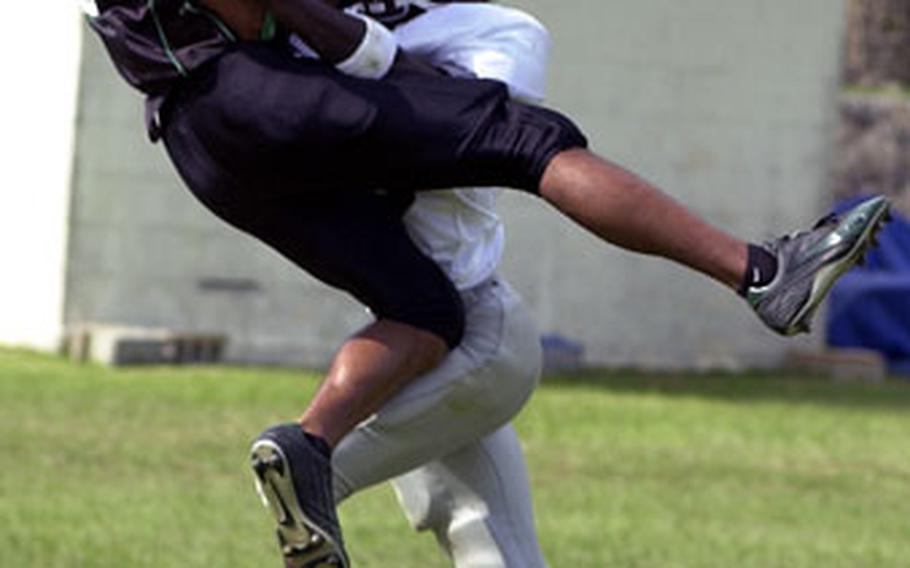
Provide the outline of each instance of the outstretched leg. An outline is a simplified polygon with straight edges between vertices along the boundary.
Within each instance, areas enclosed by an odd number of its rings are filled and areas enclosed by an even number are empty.
[[[551,160],[541,179],[540,194],[562,212],[603,240],[636,252],[661,256],[703,273],[742,295],[768,327],[784,335],[808,332],[815,311],[837,278],[859,261],[873,242],[874,236],[888,216],[889,203],[882,197],[870,199],[845,214],[843,218],[825,217],[810,230],[777,238],[762,246],[750,245],[707,223],[642,178],[583,149],[572,149],[560,153]]]
[[[540,194],[563,213],[604,240],[634,252],[663,256],[699,271],[735,290],[739,288],[747,263],[747,244],[704,221],[644,179],[584,149],[573,149],[558,154],[546,169],[540,185]]]

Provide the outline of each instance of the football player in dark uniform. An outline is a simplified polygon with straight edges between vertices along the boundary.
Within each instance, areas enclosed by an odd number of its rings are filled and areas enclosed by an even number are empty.
[[[827,218],[810,231],[780,238],[763,246],[749,245],[702,221],[648,182],[586,150],[586,139],[569,119],[549,110],[512,101],[501,82],[450,78],[398,49],[391,32],[371,18],[348,15],[324,0],[81,0],[122,77],[146,94],[150,137],[163,140],[172,161],[193,194],[224,221],[261,239],[316,277],[357,297],[374,311],[376,321],[344,343],[322,386],[298,423],[270,428],[253,444],[253,466],[265,499],[273,506],[286,566],[348,566],[333,503],[330,452],[337,441],[418,375],[434,367],[462,337],[463,315],[459,295],[443,272],[411,243],[400,217],[415,190],[504,185],[538,195],[603,240],[637,252],[662,256],[701,272],[743,295],[766,325],[785,335],[807,330],[812,315],[834,280],[859,259],[889,209],[881,198],[866,201],[840,219]],[[321,61],[294,58],[282,35],[293,31],[321,56]]]

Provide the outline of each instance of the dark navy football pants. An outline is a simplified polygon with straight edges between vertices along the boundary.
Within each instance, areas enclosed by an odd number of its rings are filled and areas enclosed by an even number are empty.
[[[221,219],[259,238],[320,280],[353,294],[379,317],[407,323],[436,334],[453,347],[460,339],[464,323],[459,296],[445,274],[411,242],[400,219],[414,191],[457,187],[500,186],[536,192],[545,168],[558,152],[587,144],[584,137],[569,120],[551,111],[510,101],[504,84],[492,81],[456,79],[397,69],[380,82],[346,77],[321,62],[294,58],[274,44],[241,44],[195,72],[172,93],[162,109],[162,135],[170,156],[191,191]]]

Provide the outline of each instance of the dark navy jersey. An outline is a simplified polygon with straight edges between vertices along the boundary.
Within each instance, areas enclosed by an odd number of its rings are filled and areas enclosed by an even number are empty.
[[[159,97],[166,94],[174,83],[226,49],[233,40],[231,32],[213,15],[190,0],[94,0],[94,5],[88,0],[89,23],[102,39],[114,64],[122,76],[134,87],[151,97]]]

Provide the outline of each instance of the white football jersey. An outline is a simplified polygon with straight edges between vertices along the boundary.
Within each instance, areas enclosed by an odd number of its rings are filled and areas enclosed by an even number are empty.
[[[485,188],[422,192],[417,194],[415,202],[405,214],[404,221],[409,234],[419,249],[436,262],[459,290],[468,289],[488,279],[497,269],[504,246],[504,228],[501,220],[495,210],[498,190]]]
[[[477,2],[437,4],[423,0],[396,0],[395,6],[404,9],[412,2],[429,11],[396,27],[393,32],[401,48],[456,76],[495,79],[507,84],[512,97],[530,102],[539,102],[544,98],[550,43],[548,32],[539,21],[524,12],[503,6]],[[420,249],[440,266],[459,290],[470,289],[491,277],[499,265],[504,247],[504,227],[495,209],[499,189],[462,189],[420,192],[404,219],[409,234]],[[298,37],[292,37],[291,42],[301,56],[317,57]]]
[[[401,48],[422,57],[451,74],[501,80],[508,86],[513,97],[536,103],[544,98],[550,40],[545,28],[531,16],[514,9],[483,3],[437,5],[430,11],[395,28],[394,32]],[[420,192],[404,218],[409,234],[421,250],[439,264],[459,290],[468,289],[488,279],[497,270],[504,247],[504,227],[495,209],[499,189],[466,189]]]

